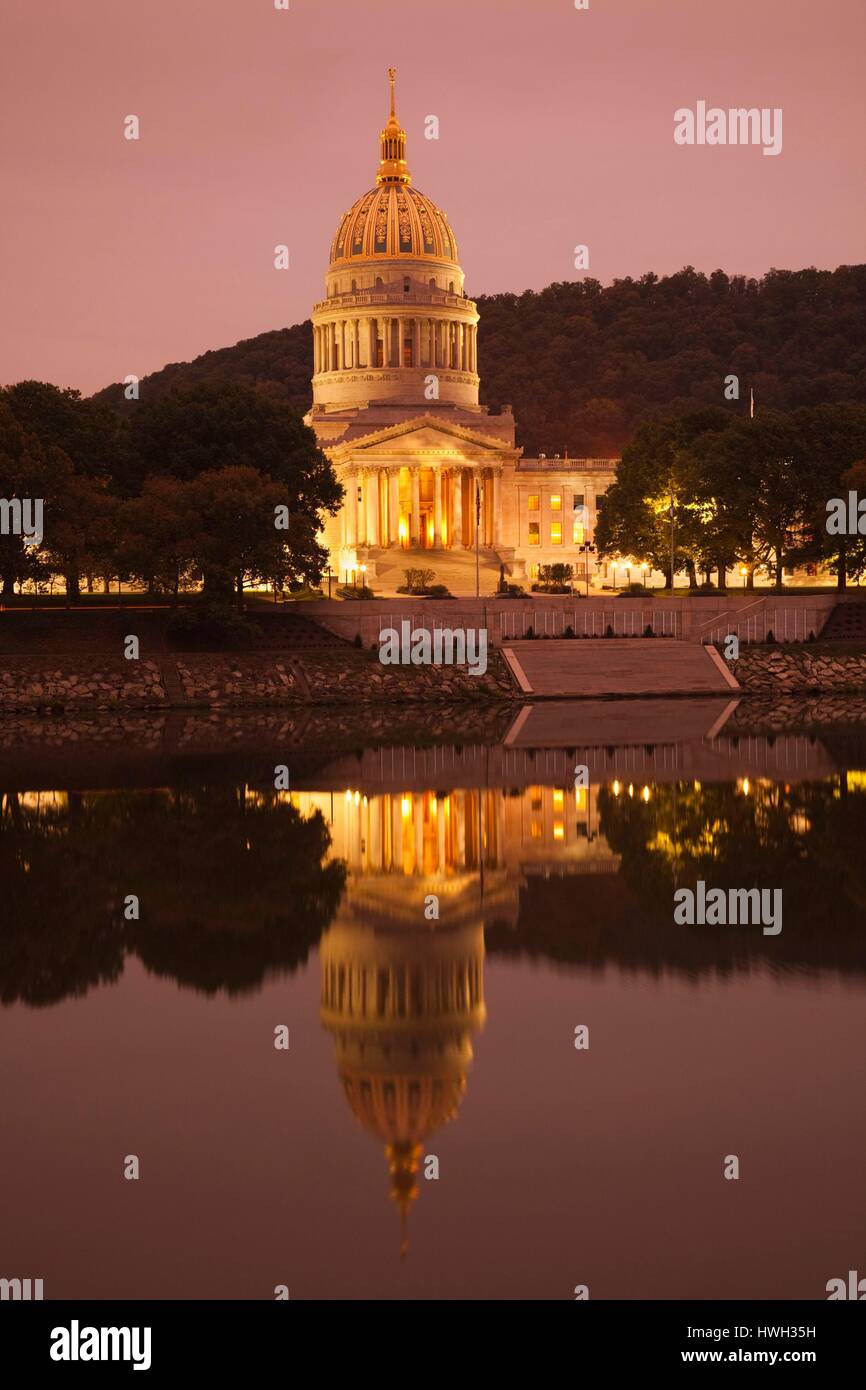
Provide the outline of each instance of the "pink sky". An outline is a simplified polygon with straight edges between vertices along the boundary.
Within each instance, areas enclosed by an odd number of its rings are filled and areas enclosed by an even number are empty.
[[[288,12],[274,10],[272,0],[79,0],[76,4],[5,0],[0,80],[4,139],[0,382],[36,377],[90,392],[131,372],[139,375],[306,317],[321,292],[329,244],[340,214],[374,181],[380,128],[387,114],[387,66],[398,67],[398,113],[409,135],[408,158],[417,185],[446,210],[457,234],[469,294],[517,291],[575,278],[574,245],[590,246],[590,274],[601,280],[693,265],[757,275],[769,268],[831,267],[863,260],[864,172],[862,73],[866,10],[861,0],[592,0],[584,13],[567,0],[294,0]],[[783,108],[783,152],[772,159],[756,147],[680,148],[673,143],[674,110],[703,99],[710,105]],[[142,121],[139,142],[123,139],[123,118],[132,113]],[[423,120],[430,113],[440,118],[440,140],[423,139]],[[291,269],[273,269],[275,244],[290,246]]]

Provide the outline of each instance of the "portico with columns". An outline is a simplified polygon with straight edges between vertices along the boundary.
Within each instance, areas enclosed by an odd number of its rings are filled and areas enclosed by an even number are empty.
[[[479,548],[489,552],[502,543],[502,468],[516,462],[520,452],[501,441],[458,423],[425,416],[399,422],[361,438],[338,445],[327,451],[346,492],[343,508],[326,529],[326,542],[332,555],[338,552],[340,577],[345,583],[363,563],[370,574],[388,551],[393,562],[400,559],[398,552],[425,552],[421,558],[435,570],[437,552],[474,550],[477,538]]]

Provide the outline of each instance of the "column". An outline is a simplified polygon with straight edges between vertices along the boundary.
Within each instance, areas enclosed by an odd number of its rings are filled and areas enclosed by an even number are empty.
[[[435,370],[436,364],[435,324],[434,318],[428,318],[427,323],[428,349],[428,364],[431,369]]]
[[[415,465],[411,465],[411,522],[410,543],[414,546],[420,545],[420,479],[419,468]]]
[[[391,832],[392,846],[391,867],[402,873],[403,853],[403,837],[402,800],[400,796],[395,794],[391,799],[392,828]]]
[[[368,801],[369,830],[368,849],[368,862],[375,871],[380,871],[383,867],[382,825],[383,805],[381,796],[372,796]]]
[[[465,360],[466,348],[466,325],[461,322],[458,326],[458,365],[461,372],[466,370]]]
[[[434,537],[433,542],[434,548],[440,549],[442,545],[442,476],[440,467],[435,467],[434,472]]]
[[[424,816],[423,797],[415,792],[412,797],[414,840],[414,874],[423,876],[424,868]]]
[[[361,496],[357,506],[357,523],[358,545],[366,545],[367,541],[366,514],[366,498],[368,483],[366,470],[359,469],[357,473],[357,480]]]
[[[491,544],[495,546],[500,543],[502,537],[501,514],[501,473],[499,469],[494,469],[492,477],[493,510]]]
[[[356,369],[360,366],[361,351],[360,330],[360,319],[356,318],[353,322],[354,336],[354,362],[353,364]]]
[[[389,473],[389,541],[392,548],[396,548],[400,546],[399,533],[399,468],[390,468]]]
[[[421,363],[421,323],[417,315],[413,321],[413,367],[420,367]]]
[[[439,875],[444,875],[447,869],[445,801],[437,799],[435,803],[437,818],[437,871]]]
[[[351,468],[346,475],[344,505],[346,516],[346,542],[348,547],[353,548],[357,545],[357,471]]]
[[[488,546],[492,546],[493,534],[492,480],[492,473],[491,469],[484,469],[483,498],[483,543]]]
[[[456,548],[463,548],[462,509],[463,469],[455,469],[453,473],[453,494],[451,538],[451,545]]]
[[[365,484],[366,520],[366,537],[368,545],[378,545],[378,526],[379,494],[378,470],[371,469],[367,471]]]
[[[377,321],[375,317],[370,317],[366,320],[367,326],[368,356],[368,367],[375,367],[377,360],[376,344],[377,340]]]

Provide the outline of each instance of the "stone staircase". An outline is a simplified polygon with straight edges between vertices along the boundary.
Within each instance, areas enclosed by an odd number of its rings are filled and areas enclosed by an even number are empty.
[[[398,587],[405,584],[405,571],[410,568],[431,570],[435,573],[433,583],[444,584],[452,594],[458,597],[474,596],[476,591],[476,563],[474,550],[439,550],[418,548],[394,550],[387,548],[369,547],[366,563],[374,567],[372,585],[377,594],[388,596],[395,594]],[[500,561],[496,551],[483,548],[480,552],[480,596],[490,596],[495,592],[500,576]]]
[[[821,640],[859,640],[866,641],[866,602],[854,602],[838,602],[833,609],[821,633]]]

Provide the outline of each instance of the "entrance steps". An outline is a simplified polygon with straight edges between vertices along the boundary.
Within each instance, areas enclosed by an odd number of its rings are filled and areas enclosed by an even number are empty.
[[[397,549],[370,547],[367,551],[367,565],[375,568],[372,583],[376,591],[387,595],[396,593],[398,587],[405,584],[405,570],[410,569],[433,570],[433,584],[444,584],[455,597],[475,596],[476,590],[476,563],[474,550],[409,548]],[[500,576],[500,561],[495,551],[483,548],[479,553],[480,596],[488,597],[494,595]]]

